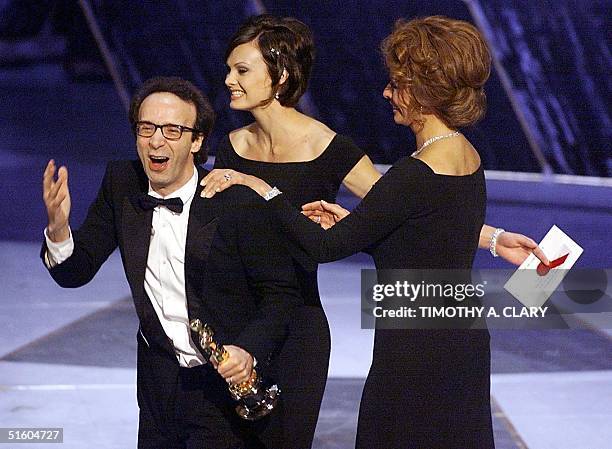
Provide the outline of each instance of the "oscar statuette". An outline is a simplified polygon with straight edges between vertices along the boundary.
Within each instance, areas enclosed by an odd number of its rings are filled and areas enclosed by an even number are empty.
[[[255,369],[253,368],[249,379],[241,383],[229,385],[229,389],[231,397],[239,403],[235,408],[238,415],[245,420],[254,421],[259,419],[269,414],[274,409],[281,392],[279,388],[276,384],[266,387]],[[229,355],[223,346],[213,340],[214,330],[208,325],[203,323],[198,319],[194,319],[190,321],[190,329],[199,336],[199,344],[206,359],[213,359],[220,363],[228,359]]]

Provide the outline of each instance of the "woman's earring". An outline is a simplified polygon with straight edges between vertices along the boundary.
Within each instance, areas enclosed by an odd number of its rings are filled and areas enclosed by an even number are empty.
[[[420,105],[419,112],[419,117],[416,117],[414,120],[417,130],[419,131],[423,129],[426,120],[423,114],[423,107],[424,106]]]
[[[277,92],[274,96],[275,99],[278,100],[279,100],[279,93]]]

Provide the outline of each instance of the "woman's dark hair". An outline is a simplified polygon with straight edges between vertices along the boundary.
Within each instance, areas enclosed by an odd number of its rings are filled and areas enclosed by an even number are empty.
[[[278,17],[266,14],[251,17],[244,23],[240,27],[231,39],[225,54],[226,61],[232,51],[239,45],[255,41],[263,57],[272,81],[272,96],[263,103],[268,104],[272,102],[276,94],[281,105],[291,107],[295,106],[306,90],[315,56],[314,43],[312,33],[308,26],[295,18],[287,17]],[[284,69],[289,76],[283,84],[279,84]]]
[[[195,106],[196,110],[196,116],[195,123],[190,125],[199,132],[192,134],[192,141],[195,141],[201,134],[204,137],[201,148],[194,154],[194,163],[197,165],[206,161],[207,155],[207,149],[205,142],[212,130],[215,118],[215,114],[209,102],[202,92],[194,85],[190,82],[179,77],[154,77],[144,82],[134,95],[131,102],[129,113],[129,119],[133,132],[139,119],[139,110],[142,103],[147,97],[154,93],[161,92],[167,92],[175,95],[181,99]]]

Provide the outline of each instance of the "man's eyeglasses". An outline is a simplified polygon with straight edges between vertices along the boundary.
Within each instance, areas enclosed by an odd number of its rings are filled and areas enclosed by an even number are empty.
[[[161,129],[162,135],[169,140],[178,140],[182,137],[183,131],[196,133],[200,132],[196,129],[180,125],[170,124],[159,125],[145,121],[140,121],[136,123],[136,133],[142,137],[152,137],[158,128]]]

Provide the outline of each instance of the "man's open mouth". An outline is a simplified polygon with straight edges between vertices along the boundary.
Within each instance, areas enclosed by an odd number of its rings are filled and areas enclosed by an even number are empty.
[[[169,158],[164,156],[156,156],[150,155],[149,157],[149,161],[150,161],[149,165],[152,170],[157,171],[165,169],[168,161],[169,161]]]

